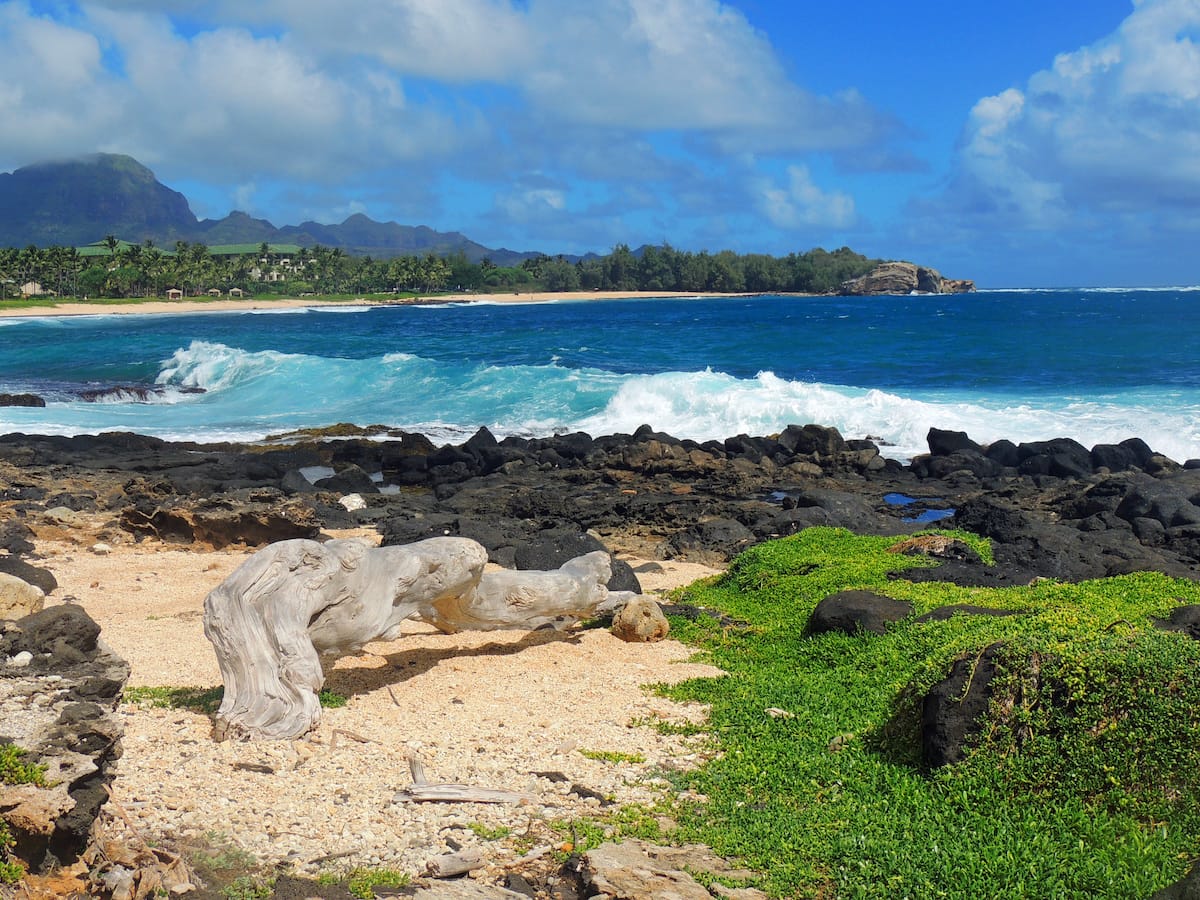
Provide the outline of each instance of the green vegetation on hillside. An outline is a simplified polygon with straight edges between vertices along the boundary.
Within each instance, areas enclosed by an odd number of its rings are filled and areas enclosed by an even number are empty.
[[[1200,851],[1200,643],[1150,626],[1180,603],[1200,603],[1200,584],[1146,573],[1071,585],[1048,582],[1012,589],[980,589],[888,579],[887,573],[931,562],[886,552],[893,539],[812,527],[793,537],[756,546],[737,558],[726,575],[681,590],[678,599],[747,623],[722,627],[715,618],[671,619],[675,635],[702,648],[703,656],[730,674],[663,689],[670,697],[712,704],[709,732],[701,736],[712,756],[699,770],[669,777],[706,798],[675,811],[681,829],[672,839],[701,841],[766,873],[764,885],[777,896],[846,897],[1053,897],[1138,898],[1181,878]],[[922,769],[917,741],[921,697],[959,660],[977,661],[985,647],[1003,645],[986,724],[963,762],[930,772]],[[882,635],[804,635],[809,615],[822,597],[859,587],[913,603],[915,613]],[[962,616],[918,625],[913,618],[938,607],[960,603],[1021,611],[1012,617]]]
[[[830,252],[819,248],[786,256],[679,251],[671,247],[643,247],[637,254],[620,244],[609,255],[572,262],[563,257],[537,256],[514,266],[497,266],[486,258],[472,263],[463,252],[444,257],[431,253],[382,259],[350,256],[338,248],[261,243],[213,246],[179,240],[167,249],[148,241],[135,245],[112,236],[86,247],[0,248],[0,300],[18,297],[24,284],[33,283],[57,297],[120,298],[162,298],[170,288],[192,297],[238,290],[249,296],[372,295],[395,293],[576,291],[751,292],[827,293],[835,290],[842,282],[870,271],[879,263],[845,248]]]

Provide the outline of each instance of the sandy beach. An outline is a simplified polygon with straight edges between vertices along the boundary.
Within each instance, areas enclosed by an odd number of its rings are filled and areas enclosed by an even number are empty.
[[[425,297],[398,299],[380,299],[376,297],[331,300],[327,298],[272,298],[222,299],[194,298],[180,301],[148,300],[137,302],[112,302],[106,301],[49,303],[35,307],[6,307],[0,302],[0,317],[33,317],[134,314],[190,314],[208,312],[224,312],[362,305],[379,306],[456,303],[490,303],[513,304],[647,298],[692,298],[722,296],[748,296],[744,294],[714,294],[710,292],[656,292],[622,291],[614,292],[575,291],[571,292],[539,292],[487,294],[479,293],[442,294]]]
[[[371,866],[420,873],[426,860],[459,845],[479,846],[496,872],[529,848],[563,840],[553,821],[597,814],[603,802],[652,804],[669,789],[660,772],[699,762],[702,751],[679,736],[663,735],[647,723],[700,721],[705,710],[657,698],[648,685],[721,673],[690,661],[692,650],[674,641],[627,645],[602,628],[570,632],[481,632],[447,635],[415,622],[397,642],[371,644],[364,655],[342,659],[328,669],[326,687],[348,699],[344,708],[326,709],[320,726],[301,742],[214,742],[209,716],[192,710],[123,703],[124,749],[113,788],[112,828],[131,827],[137,839],[172,848],[200,843],[235,846],[261,862],[312,874]],[[214,655],[203,633],[203,597],[253,552],[246,549],[202,550],[150,541],[135,543],[95,518],[71,528],[37,528],[39,564],[52,571],[60,586],[46,603],[80,603],[101,626],[103,639],[131,665],[130,687],[215,687],[221,683]],[[419,756],[434,779],[521,792],[530,798],[520,804],[400,803],[392,797],[410,784],[409,755]],[[696,564],[667,561],[643,576],[647,593],[657,593],[715,571]],[[372,529],[335,534],[377,543]],[[579,784],[597,795],[570,793]]]

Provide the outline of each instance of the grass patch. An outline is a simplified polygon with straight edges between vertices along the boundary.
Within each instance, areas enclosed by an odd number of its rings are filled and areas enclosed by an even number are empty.
[[[143,686],[125,687],[122,697],[125,703],[151,708],[184,709],[209,715],[215,714],[219,708],[223,697],[223,686],[205,688],[188,686],[181,687]],[[318,693],[319,704],[325,708],[340,708],[346,706],[349,698],[334,691],[323,690]]]
[[[345,696],[336,692],[328,690],[321,690],[318,694],[318,698],[320,705],[324,708],[341,708],[346,706],[349,699]]]
[[[616,751],[600,751],[581,749],[580,754],[586,758],[597,761],[607,762],[616,764],[625,762],[638,764],[646,762],[645,756],[637,753],[628,753]]]
[[[412,879],[408,874],[386,869],[356,869],[349,874],[344,882],[349,893],[364,900],[371,900],[376,896],[375,887],[398,888],[407,886]]]
[[[704,615],[693,622],[672,616],[673,633],[730,674],[726,678],[693,680],[661,690],[667,697],[709,703],[716,756],[697,771],[675,776],[676,783],[708,798],[676,809],[680,841],[700,841],[765,873],[763,886],[776,896],[903,897],[1144,897],[1183,876],[1200,849],[1200,643],[1150,627],[1179,603],[1200,603],[1200,585],[1150,572],[1071,585],[1046,582],[1023,588],[986,589],[888,579],[887,572],[932,565],[928,559],[887,553],[895,538],[858,536],[840,529],[811,528],[789,538],[756,546],[737,558],[724,576],[677,591],[676,600],[719,611],[748,624],[729,628]],[[964,762],[930,773],[922,771],[916,739],[921,697],[960,659],[972,659],[994,643],[1004,647],[985,728]],[[912,602],[915,613],[882,636],[804,635],[808,617],[819,600],[832,593],[856,587]],[[954,603],[1021,611],[1012,617],[963,616],[917,625],[915,616]]]
[[[215,714],[220,705],[223,695],[223,686],[208,688],[188,687],[134,686],[125,688],[122,695],[123,701],[130,704],[150,708],[185,709],[210,715]]]
[[[512,834],[512,828],[505,826],[490,827],[478,822],[473,822],[468,824],[468,829],[482,840],[491,841],[503,840]]]

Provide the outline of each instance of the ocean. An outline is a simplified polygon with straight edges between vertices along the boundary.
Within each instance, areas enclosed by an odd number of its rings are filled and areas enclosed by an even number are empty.
[[[497,435],[539,436],[581,430],[596,435],[633,431],[643,423],[682,438],[701,440],[776,433],[790,423],[833,425],[849,438],[872,437],[888,456],[904,460],[924,451],[929,427],[966,431],[977,442],[1073,437],[1088,446],[1137,436],[1177,461],[1200,457],[1200,288],[997,291],[939,296],[705,298],[566,301],[523,305],[479,303],[381,307],[361,305],[229,313],[0,318],[0,392],[41,394],[45,408],[0,407],[0,433],[72,434],[124,430],[179,440],[254,441],[303,427],[378,424],[428,434],[437,442],[459,442],[484,425]]]

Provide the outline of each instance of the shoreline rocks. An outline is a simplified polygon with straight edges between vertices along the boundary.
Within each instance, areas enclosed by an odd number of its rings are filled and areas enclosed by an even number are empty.
[[[844,439],[836,428],[792,425],[775,436],[738,435],[722,441],[681,440],[644,426],[631,434],[495,439],[485,428],[461,445],[435,446],[423,435],[405,434],[387,442],[357,436],[279,446],[173,443],[129,433],[69,437],[0,435],[0,508],[8,553],[0,553],[0,569],[35,584],[36,567],[23,564],[22,534],[70,532],[82,515],[107,519],[92,541],[159,539],[182,544],[258,546],[293,537],[317,537],[322,529],[374,526],[389,546],[441,535],[469,537],[485,545],[491,561],[507,567],[543,568],[557,545],[719,565],[754,543],[822,524],[875,534],[906,534],[932,527],[960,527],[993,539],[998,566],[986,567],[974,559],[951,559],[919,576],[973,584],[1026,583],[1035,576],[1075,580],[1146,570],[1192,578],[1200,574],[1200,461],[1173,462],[1136,439],[1089,449],[1069,439],[981,446],[964,433],[931,429],[928,452],[905,465],[882,456],[873,441]],[[637,591],[636,577],[617,561],[612,589]]]
[[[130,668],[99,639],[100,628],[82,608],[68,603],[0,624],[0,743],[16,745],[27,752],[22,762],[46,766],[45,785],[0,785],[0,814],[15,838],[13,851],[35,872],[74,862],[86,848],[94,820],[107,799],[115,762],[120,758],[123,729],[115,711]]]

